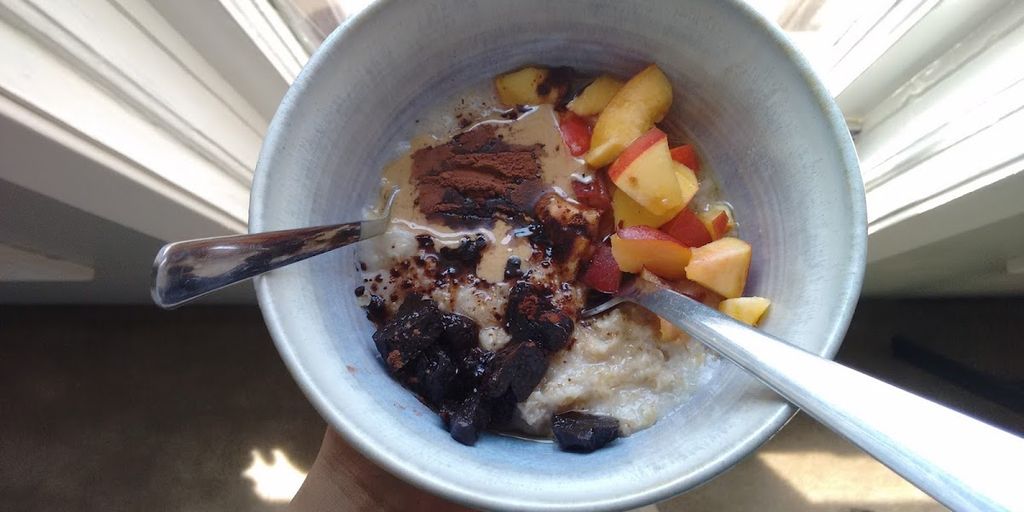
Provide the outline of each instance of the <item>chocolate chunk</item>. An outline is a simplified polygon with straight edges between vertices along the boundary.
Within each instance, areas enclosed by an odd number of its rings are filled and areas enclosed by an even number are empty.
[[[535,341],[546,351],[555,352],[568,346],[573,330],[573,320],[567,315],[552,304],[552,292],[546,288],[521,281],[514,285],[510,292],[507,309],[508,328],[513,340]]]
[[[545,96],[553,90],[557,92],[557,97],[554,102],[557,107],[563,108],[570,98],[566,99],[573,91],[573,83],[577,81],[577,73],[573,68],[566,66],[550,68],[544,81],[537,85],[537,93],[541,96]]]
[[[354,293],[356,297],[360,297],[364,295],[365,291],[365,286],[359,286],[355,288]]]
[[[468,237],[462,240],[459,245],[454,249],[446,247],[442,248],[438,253],[439,257],[439,267],[441,276],[454,275],[465,273],[474,273],[482,257],[482,251],[487,245],[487,239],[481,235],[474,238]]]
[[[397,371],[401,369],[426,349],[435,344],[439,339],[443,331],[442,315],[435,302],[417,295],[410,295],[405,300],[394,317],[386,323],[374,333],[373,339],[378,350],[390,370]]]
[[[488,367],[495,354],[478,347],[475,347],[464,354],[456,361],[457,365],[457,372],[456,377],[452,385],[451,394],[454,396],[465,396],[477,390]]]
[[[451,400],[444,400],[438,409],[437,413],[442,422],[442,424],[447,431],[450,427],[450,421],[452,416],[460,403],[459,401]]]
[[[387,314],[386,305],[383,297],[374,294],[369,297],[369,302],[365,308],[367,317],[370,321],[380,326],[387,320]]]
[[[447,426],[452,438],[465,445],[472,446],[478,440],[479,432],[487,427],[490,421],[490,415],[486,404],[478,394],[473,394],[462,401],[450,411]]]
[[[430,251],[434,250],[434,243],[433,239],[430,235],[423,234],[415,236],[419,248]]]
[[[479,327],[473,320],[465,316],[453,313],[442,314],[443,333],[441,339],[441,343],[451,350],[458,352],[466,351],[476,347],[479,343]]]
[[[539,383],[548,368],[548,361],[545,353],[535,343],[529,342],[509,344],[496,353],[483,379],[481,390],[487,398],[494,399],[511,392],[516,402],[524,401]]]
[[[563,66],[549,69],[546,78],[541,82],[536,85],[536,92],[538,96],[544,97],[548,96],[551,92],[555,92],[554,104],[564,106],[564,98],[569,91],[576,75],[575,70],[569,67]]]
[[[552,416],[552,431],[559,446],[562,450],[586,453],[592,452],[603,447],[620,435],[618,419],[608,416],[596,415],[573,411]]]
[[[541,313],[539,320],[536,324],[537,327],[536,336],[542,347],[549,352],[555,352],[567,348],[571,340],[571,336],[574,328],[573,320],[566,314],[558,309]]]
[[[586,255],[592,242],[597,236],[601,215],[599,210],[573,204],[554,193],[543,196],[536,204],[535,213],[539,225],[530,240],[536,245],[548,249],[549,254],[555,259],[563,262],[569,259],[578,259]]]
[[[521,267],[521,259],[516,256],[510,256],[506,262],[504,273],[504,279],[508,280],[520,278],[523,274]]]
[[[517,400],[511,389],[500,397],[490,400],[489,404],[490,410],[490,426],[501,426],[510,424],[514,418],[516,408]]]
[[[412,365],[412,371],[408,378],[407,383],[410,388],[418,392],[430,404],[436,406],[440,405],[456,375],[456,366],[447,353],[439,349],[432,349],[423,353]]]

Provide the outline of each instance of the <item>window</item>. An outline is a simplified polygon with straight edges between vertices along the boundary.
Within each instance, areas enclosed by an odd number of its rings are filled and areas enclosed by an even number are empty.
[[[365,8],[373,0],[222,0],[203,2],[101,0],[5,2],[0,10],[0,119],[85,159],[74,166],[58,160],[59,151],[40,151],[3,170],[1,178],[156,237],[169,240],[245,230],[248,187],[264,131],[283,92],[328,33],[343,20]],[[869,261],[878,262],[1024,214],[1024,201],[998,199],[1024,196],[1024,148],[1012,143],[1024,126],[1024,40],[1024,3],[992,0],[748,0],[753,7],[780,25],[803,51],[843,109],[860,155],[869,213]],[[11,155],[25,142],[6,136],[0,149]],[[137,205],[108,200],[113,193],[149,206],[141,215]],[[999,258],[1021,257],[1000,248]]]

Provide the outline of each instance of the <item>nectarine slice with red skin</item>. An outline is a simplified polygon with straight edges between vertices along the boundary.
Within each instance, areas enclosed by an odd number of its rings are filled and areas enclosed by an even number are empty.
[[[598,174],[591,177],[589,181],[572,180],[572,185],[573,191],[577,201],[586,206],[604,211],[612,208],[612,200],[608,188],[602,176]]]
[[[730,215],[724,207],[721,206],[713,207],[708,211],[699,213],[698,217],[705,226],[711,236],[712,240],[718,240],[725,236],[732,228],[732,220]]]
[[[612,253],[612,248],[608,245],[601,245],[597,249],[590,261],[582,279],[583,283],[603,293],[617,293],[621,284],[621,271]]]
[[[730,230],[730,220],[728,214],[723,211],[714,217],[711,222],[715,235],[718,239]]]
[[[622,271],[633,273],[638,273],[645,269],[662,278],[672,280],[686,276],[685,268],[690,259],[691,250],[668,235],[648,226],[633,226],[620,229],[611,239],[613,257]]]
[[[637,139],[624,150],[608,169],[608,175],[615,183],[628,166],[652,146],[663,140],[667,140],[667,134],[655,127],[651,129]]]
[[[667,136],[660,129],[652,128],[628,146],[609,168],[608,175],[617,187],[650,212],[656,215],[661,215],[671,212],[673,216],[675,211],[685,205],[682,183],[676,172],[677,163],[672,160],[668,149]],[[692,185],[696,185],[695,178]]]
[[[559,115],[559,130],[565,144],[573,156],[580,156],[584,154],[589,150],[591,137],[592,127],[589,120],[572,112],[565,112]]]
[[[673,160],[686,166],[694,172],[699,172],[699,162],[695,150],[692,145],[686,144],[671,149],[670,153]]]
[[[698,218],[696,214],[687,208],[683,208],[676,216],[660,227],[661,231],[676,239],[688,247],[700,247],[712,241],[711,235],[702,221]]]

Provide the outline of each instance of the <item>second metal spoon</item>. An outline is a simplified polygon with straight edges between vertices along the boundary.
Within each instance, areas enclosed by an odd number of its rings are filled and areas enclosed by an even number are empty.
[[[169,310],[212,292],[263,273],[363,240],[383,234],[389,225],[392,205],[399,190],[395,187],[390,194],[382,218],[348,223],[251,234],[208,238],[171,243],[162,247],[156,256],[153,266],[152,298],[158,306]]]

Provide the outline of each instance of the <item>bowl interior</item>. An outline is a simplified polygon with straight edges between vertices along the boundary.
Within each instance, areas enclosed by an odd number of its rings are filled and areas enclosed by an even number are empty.
[[[755,248],[748,293],[770,297],[774,305],[763,329],[815,353],[832,356],[842,339],[861,285],[865,237],[863,195],[852,145],[836,108],[788,44],[743,5],[718,0],[623,2],[614,0],[549,2],[545,0],[497,1],[421,0],[379,2],[332,35],[296,81],[275,117],[258,165],[251,206],[251,230],[261,231],[355,220],[378,190],[380,169],[403,150],[403,143],[416,134],[416,119],[433,105],[500,72],[527,64],[565,65],[629,76],[651,61],[659,64],[673,83],[675,100],[667,121],[671,129],[685,131],[696,143],[737,215],[740,235]],[[356,265],[353,249],[345,249],[273,272],[257,280],[260,305],[283,358],[323,416],[355,446],[382,465],[418,485],[478,507],[512,509],[541,508],[590,510],[638,506],[689,489],[726,469],[777,431],[792,412],[785,402],[731,364],[721,364],[712,381],[683,406],[651,427],[590,456],[561,453],[552,445],[487,435],[472,449],[451,441],[435,415],[385,374],[370,340],[372,327],[355,303]]]

